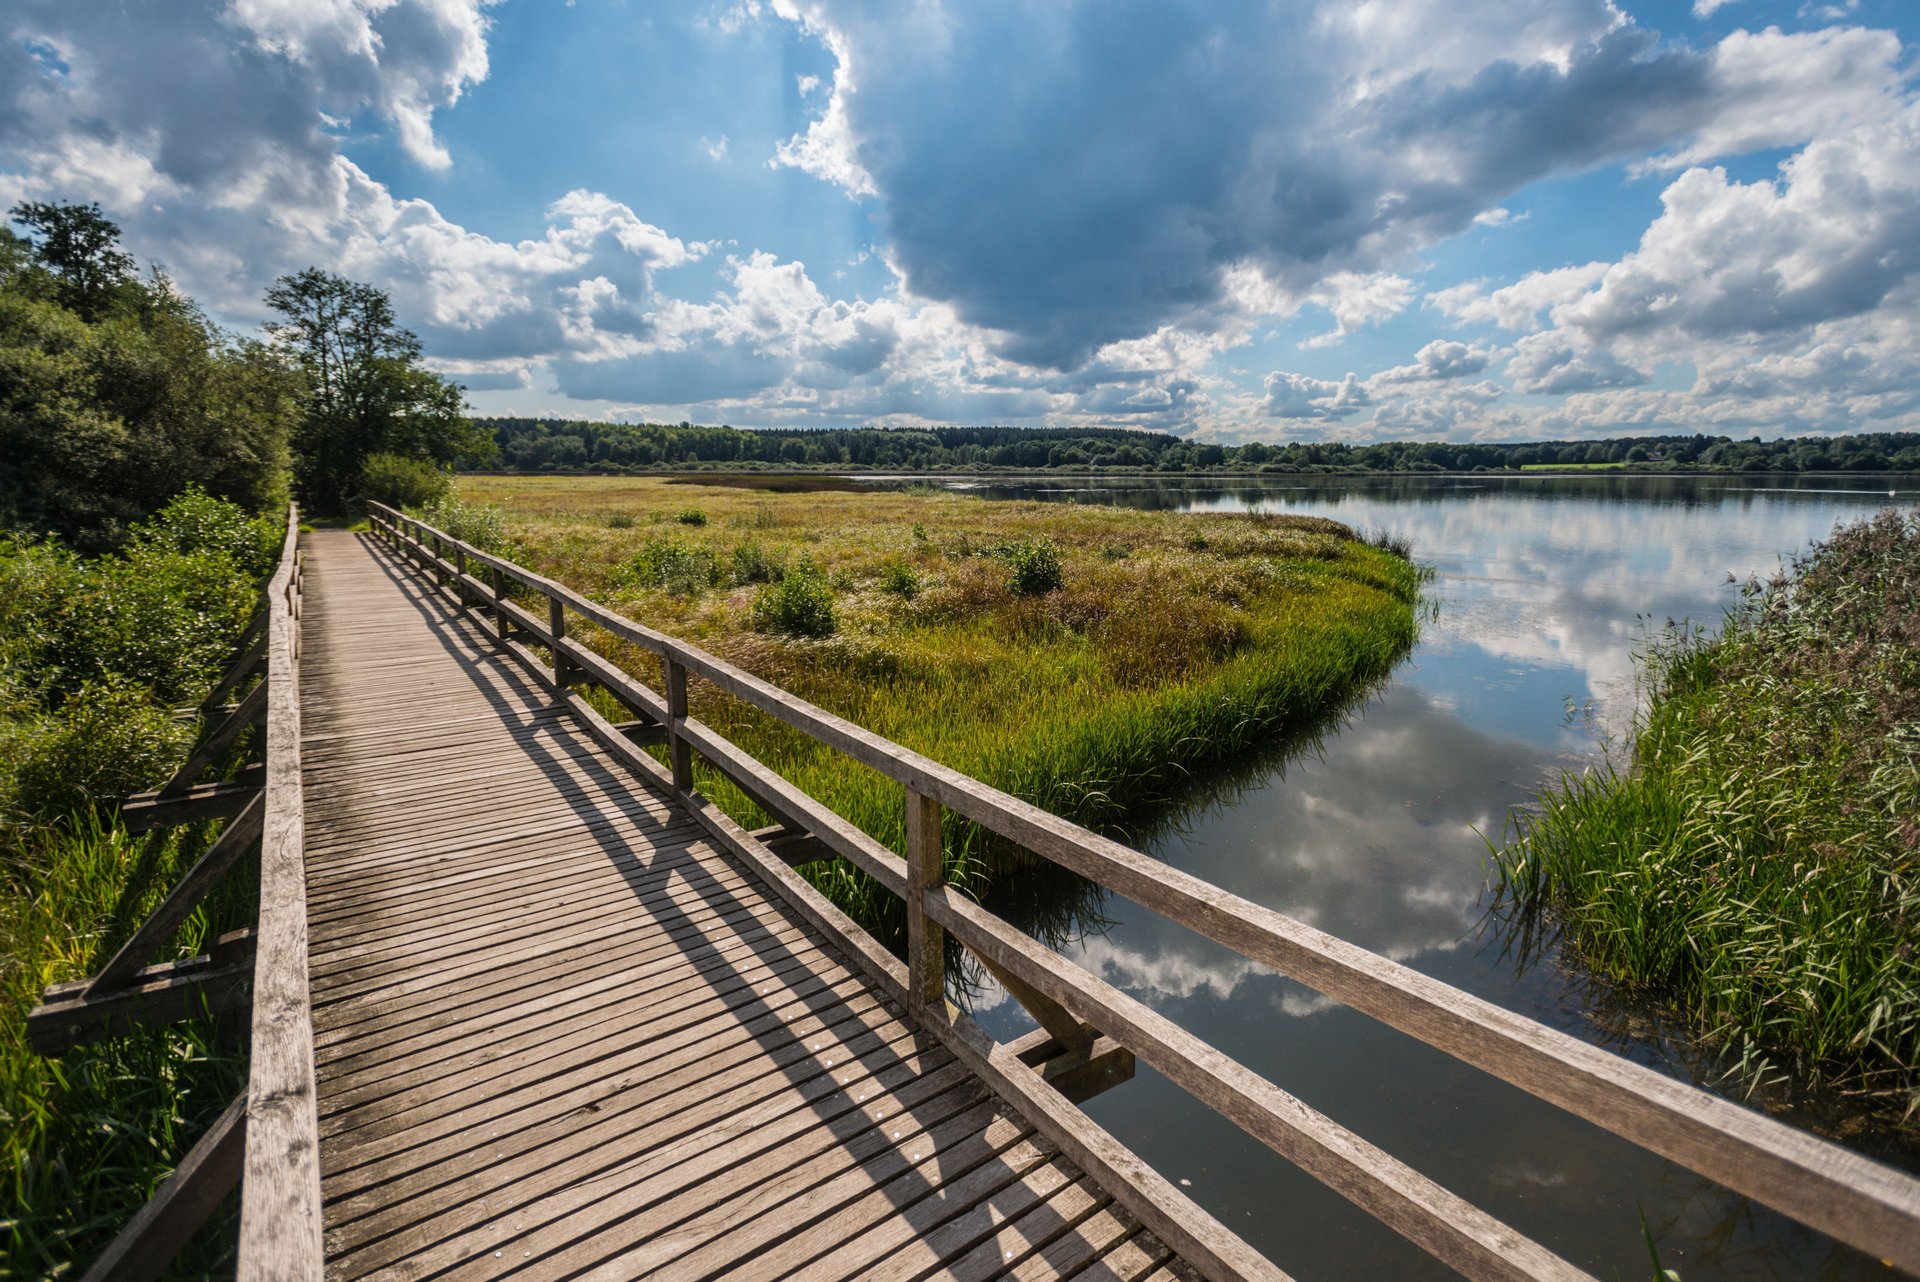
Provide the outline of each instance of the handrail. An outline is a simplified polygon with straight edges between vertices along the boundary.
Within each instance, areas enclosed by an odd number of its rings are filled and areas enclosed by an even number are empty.
[[[259,894],[237,1273],[240,1279],[320,1279],[323,1259],[315,1072],[309,989],[298,669],[300,650],[301,574],[297,507],[290,506],[283,554],[268,587],[268,620],[265,803],[260,859]]]
[[[1325,1119],[1233,1061],[939,884],[941,806],[1284,975],[1856,1248],[1920,1274],[1920,1180],[1573,1038],[1175,869],[872,733],[693,646],[620,616],[566,587],[384,505],[368,503],[375,532],[440,575],[467,609],[488,608],[505,644],[517,629],[548,649],[555,667],[542,678],[558,688],[591,681],[664,730],[673,762],[673,787],[685,804],[711,807],[693,791],[686,755],[694,750],[773,814],[785,814],[906,901],[909,932],[907,997],[937,1034],[958,1026],[941,999],[942,933],[951,933],[998,973],[1007,973],[1154,1064],[1214,1109],[1440,1258],[1480,1276],[1579,1276],[1567,1264]],[[689,672],[903,785],[909,808],[909,853],[904,862],[688,714],[683,690]],[[615,636],[660,654],[668,695],[655,693],[564,632],[569,609]],[[501,580],[511,579],[547,599],[545,621],[507,600]],[[1168,1209],[1133,1207],[1158,1231]],[[490,570],[490,584],[467,572],[469,561]]]

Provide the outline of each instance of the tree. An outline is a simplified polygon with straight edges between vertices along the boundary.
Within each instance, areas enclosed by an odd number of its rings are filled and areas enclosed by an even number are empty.
[[[440,465],[484,462],[494,453],[491,438],[474,427],[465,414],[464,389],[418,364],[423,350],[418,336],[398,324],[386,292],[315,267],[279,278],[265,299],[284,318],[266,326],[281,350],[291,354],[305,377],[303,412],[294,436],[296,480],[304,500],[319,510],[339,511],[358,490],[362,466],[368,455],[385,454],[424,459]]]
[[[56,535],[91,551],[112,547],[127,530],[192,485],[256,511],[284,499],[285,443],[293,415],[295,386],[283,362],[260,345],[238,342],[223,333],[159,272],[143,283],[118,247],[118,229],[99,216],[97,206],[16,206],[14,216],[44,234],[33,243],[0,228],[0,527]]]
[[[10,219],[40,234],[32,244],[35,258],[57,279],[56,295],[61,304],[91,323],[137,300],[140,291],[133,257],[119,247],[120,229],[103,215],[100,206],[35,202],[20,202],[9,210]]]

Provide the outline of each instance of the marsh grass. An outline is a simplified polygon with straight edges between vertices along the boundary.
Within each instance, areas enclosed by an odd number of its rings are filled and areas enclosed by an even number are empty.
[[[1495,857],[1505,889],[1525,913],[1547,913],[1582,959],[1619,986],[1671,1002],[1758,1078],[1771,1071],[1863,1096],[1872,1108],[1909,1129],[1920,1122],[1920,632],[1920,518],[1889,512],[1837,531],[1765,584],[1749,583],[1745,604],[1714,634],[1676,628],[1652,644],[1643,664],[1650,697],[1627,758],[1558,781]]]
[[[70,1275],[108,1243],[245,1083],[245,1057],[212,1016],[77,1047],[58,1059],[42,1059],[26,1042],[24,1017],[48,984],[85,977],[125,939],[213,837],[213,824],[136,837],[88,813],[64,824],[17,835],[0,861],[0,1145],[4,1145],[7,1217],[0,1235],[0,1275],[25,1278]],[[236,869],[183,926],[171,955],[192,956],[213,935],[251,922],[256,885],[251,871]],[[230,1268],[232,1207],[201,1231],[167,1276],[204,1278]]]
[[[606,528],[604,512],[665,506],[665,483],[641,478],[468,478],[462,496],[506,509],[508,533],[534,566],[635,619],[688,639],[809,700],[958,769],[1081,823],[1107,828],[1180,797],[1194,771],[1247,754],[1338,706],[1391,667],[1413,641],[1420,572],[1408,560],[1361,543],[1341,524],[1316,518],[1179,515],[1087,506],[992,502],[947,493],[823,492],[789,495],[713,489],[699,495],[712,520],[693,536],[718,564],[750,540],[765,553],[812,565],[833,585],[834,634],[816,638],[755,629],[756,589],[722,586],[683,595],[621,575],[640,540]],[[886,844],[904,848],[904,805],[898,785],[699,681],[691,689],[694,714]],[[951,814],[946,829],[950,877],[979,895],[1020,895],[1020,857]],[[899,930],[899,904],[841,863],[811,866],[814,882],[884,937]],[[1044,546],[1054,587],[1023,593],[1004,549]],[[594,641],[647,680],[658,679],[655,660],[603,636]],[[702,787],[743,821],[763,818],[723,781],[703,777]],[[1084,903],[1059,910],[1059,928],[1095,909]],[[919,589],[904,593],[904,569]]]

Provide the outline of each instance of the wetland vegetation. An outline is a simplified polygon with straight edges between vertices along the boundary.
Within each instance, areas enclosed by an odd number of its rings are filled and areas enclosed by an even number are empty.
[[[1332,709],[1388,670],[1414,639],[1419,570],[1404,555],[1368,544],[1325,518],[1173,515],[1107,508],[985,501],[933,490],[779,493],[638,479],[465,478],[459,491],[468,506],[437,513],[474,529],[474,509],[500,508],[505,521],[482,532],[532,565],[631,617],[689,640],[855,722],[1066,817],[1110,829],[1179,794],[1193,770],[1246,753]],[[697,682],[693,712],[836,810],[896,849],[903,843],[903,806],[898,786]],[[841,864],[811,869],[824,889],[885,933],[895,926],[894,904]],[[950,859],[954,878],[985,891],[1003,856],[950,816]],[[747,819],[751,807],[718,780],[704,783]],[[625,654],[634,671],[652,676],[650,656]]]
[[[1498,853],[1499,873],[1523,907],[1546,911],[1582,960],[1627,990],[1675,1003],[1708,1039],[1737,1049],[1754,1075],[1785,1069],[1866,1098],[1880,1115],[1905,1128],[1920,1126],[1920,517],[1890,509],[1837,530],[1766,582],[1748,582],[1744,604],[1715,632],[1676,628],[1658,639],[1644,659],[1650,697],[1626,757],[1563,780],[1518,820],[1518,838]]]

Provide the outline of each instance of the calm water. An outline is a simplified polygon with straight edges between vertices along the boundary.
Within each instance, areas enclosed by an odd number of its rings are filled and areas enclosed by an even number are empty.
[[[1485,873],[1486,842],[1553,771],[1587,764],[1632,718],[1635,649],[1668,618],[1713,623],[1736,598],[1728,578],[1767,573],[1840,521],[1920,498],[1914,477],[1851,480],[1623,479],[1139,482],[996,484],[974,487],[980,495],[1200,511],[1303,512],[1412,536],[1415,558],[1434,567],[1434,617],[1392,680],[1321,732],[1211,786],[1142,842],[1157,858],[1495,1002],[1705,1085],[1717,1067],[1656,1015],[1615,999],[1547,952],[1528,959],[1492,909]],[[1648,1276],[1640,1213],[1684,1282],[1718,1278],[1888,1277],[1889,1270],[1672,1166],[1116,898],[1103,905],[1110,924],[1066,947],[1082,963],[1394,1155],[1603,1278]],[[1409,1278],[1450,1275],[1142,1066],[1135,1080],[1088,1104],[1091,1114],[1284,1268],[1302,1277]],[[1002,1037],[1030,1028],[1016,1004],[988,991],[981,1021]],[[1819,1101],[1798,1101],[1800,1119],[1833,1124],[1840,1115]],[[1867,1142],[1865,1150],[1915,1168],[1916,1157]]]

